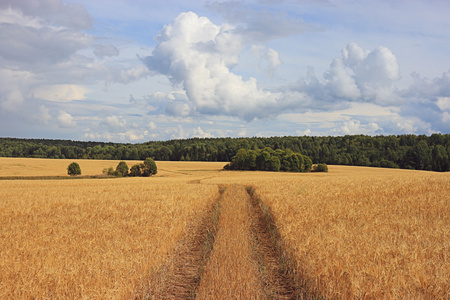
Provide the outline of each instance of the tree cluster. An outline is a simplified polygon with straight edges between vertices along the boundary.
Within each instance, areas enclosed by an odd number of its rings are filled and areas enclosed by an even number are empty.
[[[361,135],[328,137],[316,137],[304,136],[300,137],[238,138],[197,138],[181,140],[159,141],[137,144],[129,144],[33,139],[0,138],[0,156],[7,157],[27,157],[50,158],[83,159],[136,160],[143,160],[150,156],[153,160],[187,161],[217,161],[230,162],[240,149],[252,150],[257,151],[269,147],[275,150],[288,150],[308,156],[315,164],[322,163],[337,165],[372,166],[377,167],[414,169],[421,170],[450,171],[450,134],[433,134],[429,136],[422,135],[368,136]]]
[[[157,174],[157,167],[155,161],[151,158],[146,158],[144,162],[140,164],[133,165],[130,170],[125,161],[120,161],[115,170],[111,167],[103,170],[103,173],[107,175],[121,177],[131,176],[132,177],[148,177]]]
[[[280,149],[274,150],[268,146],[263,149],[249,150],[242,148],[238,150],[236,155],[232,158],[231,162],[223,168],[227,170],[248,170],[271,171],[305,172],[311,171],[312,162],[310,158],[299,153],[294,153],[291,149],[285,150]]]

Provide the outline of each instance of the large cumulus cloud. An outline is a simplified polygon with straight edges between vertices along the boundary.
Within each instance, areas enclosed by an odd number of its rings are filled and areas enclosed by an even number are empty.
[[[395,56],[388,48],[380,46],[371,51],[364,50],[355,43],[351,43],[342,51],[342,56],[333,60],[328,71],[324,74],[322,79],[317,78],[311,68],[307,80],[300,81],[287,87],[281,87],[277,90],[264,90],[253,77],[245,78],[233,72],[233,68],[239,61],[239,56],[245,48],[250,46],[258,58],[265,57],[268,62],[268,70],[272,75],[281,63],[281,59],[277,51],[261,45],[248,45],[249,41],[243,31],[229,24],[217,25],[205,17],[200,17],[192,12],[180,14],[173,22],[165,26],[156,37],[157,45],[150,56],[144,58],[143,60],[150,70],[167,76],[173,84],[182,86],[195,111],[202,114],[227,115],[234,116],[249,121],[258,118],[273,117],[288,109],[331,109],[350,101],[372,102],[382,105],[391,105],[400,103],[402,99],[396,95],[395,83],[399,78],[399,67]]]
[[[231,24],[216,25],[205,17],[200,17],[192,12],[182,13],[174,21],[163,28],[156,38],[157,44],[151,55],[142,59],[151,72],[167,76],[175,87],[183,89],[187,98],[166,103],[166,113],[182,116],[195,115],[216,115],[229,116],[248,121],[259,119],[273,118],[283,113],[290,112],[296,113],[344,110],[355,103],[368,104],[386,108],[392,112],[393,117],[379,120],[380,126],[376,118],[350,120],[348,124],[343,124],[341,133],[362,132],[390,133],[395,132],[414,132],[427,133],[435,131],[442,131],[449,122],[450,114],[447,103],[450,96],[449,89],[450,85],[448,73],[444,73],[442,78],[428,79],[413,73],[414,83],[403,91],[398,88],[398,83],[401,78],[400,67],[396,56],[387,46],[378,46],[371,50],[362,48],[356,42],[351,42],[344,47],[340,55],[332,59],[328,69],[320,76],[316,75],[313,67],[309,67],[305,76],[301,77],[298,81],[265,90],[255,77],[245,77],[233,68],[239,64],[241,55],[249,49],[261,67],[261,60],[265,60],[265,69],[272,76],[283,61],[279,52],[264,45],[265,40],[283,36],[278,31],[268,31],[265,39],[257,37],[254,20],[251,16],[240,18],[238,12],[231,10],[224,13]],[[261,26],[259,30],[264,34],[265,27]]]
[[[204,114],[227,115],[237,116],[248,121],[254,119],[268,116],[273,109],[283,106],[282,94],[266,91],[258,87],[257,80],[251,77],[246,79],[239,75],[234,73],[230,70],[239,60],[239,55],[246,45],[241,35],[235,33],[233,26],[226,24],[219,26],[214,24],[207,18],[198,16],[192,12],[180,14],[171,24],[165,26],[156,39],[158,44],[151,55],[143,59],[150,70],[158,72],[169,77],[173,84],[181,84],[184,89],[196,112]],[[277,57],[273,49],[269,52],[273,57]]]

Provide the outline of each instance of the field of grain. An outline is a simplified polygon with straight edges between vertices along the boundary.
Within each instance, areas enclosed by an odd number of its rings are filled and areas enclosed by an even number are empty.
[[[34,176],[68,176],[67,171],[68,165],[72,162],[77,162],[80,166],[83,175],[101,175],[103,169],[112,167],[115,169],[119,162],[115,160],[109,160],[57,159],[23,158],[8,158],[0,157],[0,177],[19,176],[27,177]],[[171,162],[159,161],[157,165],[158,167],[158,176],[164,176],[169,175],[172,177],[178,175],[191,175],[202,174],[206,172],[221,170],[226,163],[220,162],[213,162],[209,163],[199,162]],[[125,161],[130,168],[135,164],[141,163],[144,161]]]
[[[332,299],[450,299],[450,173],[337,166],[329,166],[329,173],[288,173],[221,171],[224,163],[180,162],[157,162],[158,173],[155,177],[139,178],[57,180],[0,180],[0,299],[34,298],[97,299],[163,298],[148,293],[149,287],[162,280],[159,272],[175,259],[178,242],[189,239],[193,227],[219,197],[219,189],[226,189],[221,206],[217,233],[210,257],[198,281],[197,297],[217,299],[227,291],[211,292],[223,288],[238,291],[249,285],[267,287],[250,289],[250,298],[264,297],[262,289],[270,290],[262,275],[253,272],[266,269],[254,252],[255,232],[249,231],[249,196],[239,192],[250,186],[273,219],[277,234],[275,242],[289,259],[279,269],[285,269],[294,274],[300,284],[297,288],[307,295]],[[0,179],[9,176],[66,176],[66,169],[72,160],[55,160],[0,158]],[[99,175],[104,168],[117,166],[118,161],[79,160],[83,175]],[[184,276],[183,271],[177,271],[171,280]],[[233,258],[234,253],[245,253],[239,258]]]
[[[332,299],[366,298],[387,299],[450,299],[450,174],[418,171],[330,166],[330,173],[314,174],[299,174],[251,173],[241,172],[227,179],[229,183],[239,182],[255,187],[258,195],[272,211],[286,248],[291,254],[299,277],[305,290],[312,294]]]
[[[170,256],[178,241],[187,234],[186,229],[217,198],[218,189],[211,185],[193,185],[171,178],[143,178],[56,180],[0,180],[0,299],[114,299],[131,299],[146,293],[146,286],[151,284],[152,277]]]

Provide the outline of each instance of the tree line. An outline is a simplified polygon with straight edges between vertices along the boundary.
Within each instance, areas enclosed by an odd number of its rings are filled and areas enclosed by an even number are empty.
[[[196,138],[180,140],[156,141],[137,144],[90,142],[63,140],[31,139],[0,138],[0,156],[7,157],[64,158],[72,159],[144,160],[147,156],[155,160],[188,161],[217,161],[230,162],[240,149],[258,151],[267,147],[275,150],[289,150],[310,157],[314,164],[323,163],[334,165],[346,165],[412,169],[421,170],[450,171],[450,134],[433,134],[429,136],[419,135],[367,136],[363,135],[317,137],[305,136],[293,137],[295,136],[261,138],[257,137],[247,138]]]

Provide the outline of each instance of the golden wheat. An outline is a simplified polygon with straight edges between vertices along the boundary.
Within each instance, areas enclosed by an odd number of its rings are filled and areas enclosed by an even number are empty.
[[[71,159],[50,159],[28,158],[10,158],[0,157],[0,177],[17,176],[68,176],[67,171],[68,165],[72,162],[77,162],[80,166],[83,175],[101,175],[103,169],[112,167],[115,169],[120,160],[99,160]],[[215,172],[223,168],[226,163],[220,162],[213,162],[209,163],[199,162],[181,162],[158,161],[157,164],[158,168],[158,172],[157,176],[187,176],[185,175],[202,176],[203,174],[212,175],[208,172],[214,171]],[[135,164],[143,163],[141,161],[125,161],[130,168]]]
[[[450,174],[411,171],[340,167],[330,167],[331,173],[324,174],[247,174],[246,182],[254,185],[260,197],[272,210],[284,241],[291,253],[305,288],[311,293],[333,299],[371,298],[446,299],[450,298],[450,265],[449,261],[450,237]]]
[[[173,178],[143,178],[59,180],[28,180],[0,181],[0,279],[0,299],[7,299],[77,299],[84,298],[107,299],[129,299],[146,292],[145,287],[173,250],[178,240],[185,235],[188,224],[211,205],[218,193],[215,186],[191,185]]]
[[[302,287],[313,295],[329,298],[367,298],[450,299],[450,173],[335,166],[329,166],[329,173],[289,173],[220,171],[224,163],[178,162],[157,162],[158,176],[149,178],[55,180],[0,180],[0,299],[67,298],[125,299],[145,296],[157,272],[172,259],[178,241],[189,236],[188,230],[218,197],[218,185],[254,186],[258,196],[271,210],[281,236],[280,243],[291,257],[294,269],[301,280]],[[238,253],[245,259],[238,265],[227,268],[236,274],[225,274],[227,257],[234,251],[224,246],[240,234],[243,243],[248,221],[248,195],[233,192],[235,198],[224,204],[214,250],[202,279],[201,295],[216,299],[224,294],[208,292],[206,287],[230,287],[229,280],[244,270],[253,269],[247,246],[243,244]],[[22,159],[0,158],[0,176],[66,176],[69,160]],[[79,160],[84,175],[100,175],[103,168],[115,167],[119,161]],[[241,285],[254,284],[253,295],[259,295],[259,282],[251,271],[246,271],[247,275],[242,277]],[[241,227],[233,227],[239,218]]]

